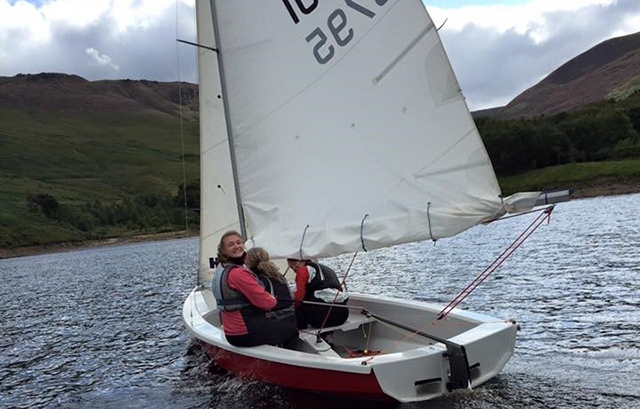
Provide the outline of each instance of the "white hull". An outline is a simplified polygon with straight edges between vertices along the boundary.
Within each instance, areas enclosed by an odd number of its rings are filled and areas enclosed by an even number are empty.
[[[183,319],[190,333],[202,343],[208,353],[217,364],[242,377],[273,383],[286,387],[325,393],[355,396],[370,399],[390,399],[402,402],[423,401],[448,393],[457,382],[469,380],[469,387],[476,387],[497,375],[511,357],[514,349],[517,327],[516,323],[456,309],[442,320],[434,320],[442,307],[432,304],[350,293],[350,318],[343,326],[323,330],[323,334],[332,331],[329,344],[310,330],[301,332],[297,351],[268,346],[245,348],[235,347],[227,343],[219,323],[219,316],[211,291],[199,286],[190,293],[183,306]],[[386,323],[381,320],[402,324],[433,336],[442,343]],[[458,345],[465,356],[450,359],[453,344]],[[361,314],[363,308],[380,319]],[[444,343],[451,343],[449,350]],[[365,349],[370,355],[363,355]]]

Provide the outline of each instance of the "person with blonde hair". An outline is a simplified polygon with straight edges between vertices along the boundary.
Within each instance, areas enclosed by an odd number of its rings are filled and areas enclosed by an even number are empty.
[[[248,347],[266,344],[271,345],[289,347],[292,343],[292,338],[297,344],[297,330],[295,318],[288,321],[279,319],[277,308],[278,302],[272,291],[267,290],[264,284],[256,274],[243,265],[246,257],[242,235],[235,231],[229,231],[222,236],[218,248],[218,259],[221,263],[214,274],[213,285],[213,290],[226,339],[232,345],[240,347]]]
[[[295,335],[285,347],[290,347],[297,342],[297,331],[295,310],[293,304],[293,299],[287,281],[280,271],[276,264],[270,261],[268,252],[262,248],[258,247],[248,250],[245,260],[246,266],[257,275],[258,279],[262,282],[266,290],[276,297],[277,303],[275,307],[267,314],[272,319],[282,321],[286,333],[292,332],[291,328],[295,328]]]

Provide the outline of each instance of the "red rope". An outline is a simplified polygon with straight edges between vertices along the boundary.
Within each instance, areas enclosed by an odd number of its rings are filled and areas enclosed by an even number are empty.
[[[334,298],[326,314],[322,324],[318,331],[318,335],[319,334],[325,326],[332,309],[339,294],[339,290],[334,297]],[[344,285],[347,278],[350,270],[353,264],[358,253],[354,253],[354,254],[349,266],[345,273],[345,275],[341,283],[341,287],[344,289]]]
[[[554,206],[550,206],[542,210],[541,214],[518,236],[511,245],[506,248],[500,256],[495,260],[448,304],[441,310],[437,317],[438,320],[443,319],[455,308],[474,290],[513,253],[542,223],[545,219],[549,222],[551,213],[553,210]]]
[[[350,358],[371,357],[369,360],[373,358],[373,357],[382,353],[382,351],[376,350],[377,351],[363,350],[351,350],[346,347],[344,347],[347,353],[347,357]]]

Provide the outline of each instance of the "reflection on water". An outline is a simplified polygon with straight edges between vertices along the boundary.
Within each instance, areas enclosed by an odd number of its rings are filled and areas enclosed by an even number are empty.
[[[190,340],[179,319],[183,300],[195,282],[197,239],[164,241],[13,259],[0,260],[2,315],[0,345],[0,408],[301,408],[353,408],[362,403],[292,391],[254,382],[243,382],[212,365],[200,348]],[[474,391],[458,392],[433,402],[401,405],[366,403],[371,408],[640,408],[640,294],[640,222],[637,217],[640,194],[565,202],[554,210],[551,223],[543,226],[463,303],[462,307],[504,318],[515,318],[522,325],[513,359],[495,380]],[[473,229],[454,238],[359,254],[349,276],[349,290],[446,303],[450,300],[503,251],[531,221],[526,216]],[[341,272],[346,270],[352,256],[327,261]]]

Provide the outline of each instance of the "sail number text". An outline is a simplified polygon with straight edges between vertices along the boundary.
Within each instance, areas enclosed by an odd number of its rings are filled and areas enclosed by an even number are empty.
[[[347,45],[354,37],[354,32],[353,28],[348,26],[347,14],[343,8],[338,8],[329,14],[325,27],[318,27],[312,30],[305,38],[307,42],[313,46],[313,54],[317,62],[321,64],[326,64],[335,56],[336,45],[342,47]],[[282,0],[294,24],[298,24],[304,15],[310,15],[317,7],[320,0]],[[372,9],[373,3],[380,7],[386,4],[389,0],[343,0],[346,8],[353,10],[369,18],[375,18],[376,12]],[[368,8],[362,3],[372,3]]]

